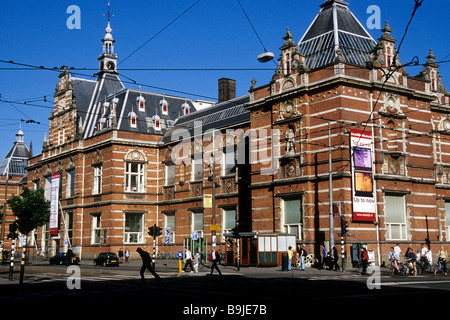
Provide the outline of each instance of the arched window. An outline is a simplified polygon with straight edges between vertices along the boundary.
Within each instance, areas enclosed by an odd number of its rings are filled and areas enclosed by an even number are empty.
[[[145,102],[146,102],[144,98],[142,96],[138,96],[140,97],[137,97],[136,102],[137,100],[137,106],[139,111],[141,112],[145,112]]]
[[[183,102],[181,109],[182,107],[182,115],[186,115],[189,114],[190,110],[190,108],[189,104],[185,102],[184,104]]]
[[[130,127],[133,128],[137,128],[137,117],[136,112],[135,114],[132,110],[128,115]]]

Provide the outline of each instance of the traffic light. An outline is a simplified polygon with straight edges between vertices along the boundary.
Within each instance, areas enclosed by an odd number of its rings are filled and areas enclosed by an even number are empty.
[[[17,233],[16,235],[17,225],[15,221],[14,223],[10,224],[9,227],[9,234],[7,235],[7,239],[17,239],[18,237]]]
[[[235,226],[235,227],[231,229],[233,236],[237,238],[239,237],[239,230],[238,226]]]
[[[155,225],[155,237],[157,237],[161,235],[162,235],[162,229],[164,228]]]
[[[341,230],[342,236],[345,236],[347,234],[349,225],[350,223],[347,221],[343,219],[341,219]]]
[[[155,230],[154,226],[150,226],[152,227],[148,227],[149,232],[147,233],[151,236],[154,236],[155,234]]]

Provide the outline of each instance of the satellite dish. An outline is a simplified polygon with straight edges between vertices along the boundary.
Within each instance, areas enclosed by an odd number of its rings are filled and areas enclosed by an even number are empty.
[[[257,60],[262,63],[268,62],[272,60],[273,60],[274,56],[275,55],[271,52],[267,52],[267,51],[263,53],[259,55],[258,54]]]

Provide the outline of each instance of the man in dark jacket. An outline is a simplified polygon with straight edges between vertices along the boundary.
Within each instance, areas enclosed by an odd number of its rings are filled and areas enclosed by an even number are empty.
[[[214,270],[215,269],[216,269],[221,277],[222,274],[217,265],[219,262],[220,264],[220,253],[213,247],[209,257],[208,260],[212,262],[211,270],[210,275],[212,275]]]
[[[160,276],[156,273],[154,267],[152,263],[152,259],[149,253],[145,251],[138,247],[136,251],[140,254],[143,264],[140,270],[141,281],[144,283],[145,281],[144,273],[147,268],[157,280],[160,280]]]

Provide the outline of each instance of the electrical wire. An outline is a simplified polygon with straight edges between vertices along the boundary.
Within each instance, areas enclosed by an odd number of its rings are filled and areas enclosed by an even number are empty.
[[[198,0],[174,19],[170,22],[154,35],[145,42],[130,54],[120,61],[118,64],[119,65],[124,62],[138,51],[155,38],[171,25],[175,22],[185,14],[189,11],[201,1],[202,0]]]

